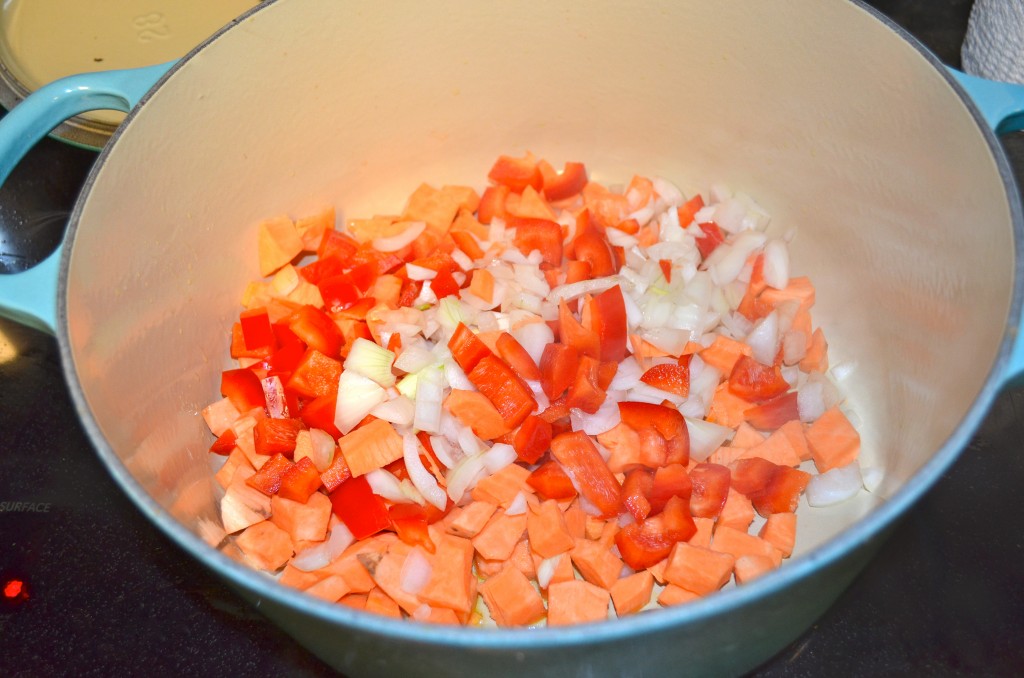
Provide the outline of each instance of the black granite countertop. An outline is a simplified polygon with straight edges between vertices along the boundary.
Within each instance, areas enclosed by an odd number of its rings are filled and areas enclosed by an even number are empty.
[[[19,606],[0,602],[0,676],[208,675],[330,676],[329,670],[230,591],[147,522],[110,479],[79,424],[63,380],[55,341],[46,335],[0,319],[0,588],[11,576],[26,580],[30,598]],[[793,644],[753,673],[757,676],[878,675],[1003,676],[1024,674],[1024,537],[1011,516],[1024,481],[1024,391],[1008,390],[998,398],[980,431],[952,468],[904,519],[872,563],[827,614]],[[59,240],[75,195],[95,154],[44,139],[0,191],[0,272],[20,269],[45,255]],[[880,0],[870,3],[905,27],[948,64],[957,65],[971,3],[967,0]],[[1024,138],[1016,134],[1003,140],[1018,177],[1024,178]]]

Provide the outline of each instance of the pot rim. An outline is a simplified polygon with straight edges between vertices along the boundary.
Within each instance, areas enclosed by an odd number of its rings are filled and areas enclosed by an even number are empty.
[[[732,587],[683,605],[619,619],[539,630],[526,628],[493,628],[481,629],[417,623],[410,620],[396,620],[317,599],[233,560],[205,542],[158,504],[130,473],[107,442],[90,409],[74,365],[67,328],[66,288],[69,259],[83,210],[92,187],[107,158],[143,106],[158,89],[209,44],[252,15],[276,4],[279,0],[265,0],[221,28],[177,62],[139,102],[100,153],[84,183],[68,222],[58,284],[57,335],[63,371],[78,415],[101,460],[122,489],[149,520],[183,550],[235,586],[261,598],[330,623],[391,639],[464,649],[514,650],[547,649],[620,640],[712,619],[782,591],[877,537],[886,528],[890,526],[936,482],[972,439],[1002,387],[1019,322],[1024,284],[1024,214],[1016,180],[999,140],[969,96],[934,53],[899,25],[861,0],[848,0],[909,44],[939,73],[967,108],[981,132],[997,166],[1007,199],[1014,236],[1015,258],[1013,289],[1006,329],[995,360],[977,396],[949,437],[920,469],[890,497],[835,537],[753,582]]]

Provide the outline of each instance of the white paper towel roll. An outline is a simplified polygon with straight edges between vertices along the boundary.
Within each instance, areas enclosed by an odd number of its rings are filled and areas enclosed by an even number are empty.
[[[1024,0],[975,0],[970,16],[967,33],[961,52],[963,69],[968,73],[995,80],[1024,84]]]

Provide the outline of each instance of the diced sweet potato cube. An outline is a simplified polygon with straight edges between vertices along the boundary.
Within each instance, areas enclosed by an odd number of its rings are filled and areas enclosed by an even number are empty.
[[[288,533],[293,541],[307,540],[312,541],[322,541],[326,536],[327,528],[330,520],[332,507],[330,499],[324,494],[320,492],[314,492],[304,504],[300,502],[274,495],[271,499],[272,522]]]
[[[734,567],[734,572],[737,583],[742,584],[766,573],[775,568],[776,566],[772,559],[767,556],[759,555],[748,555],[737,558]]]
[[[620,617],[637,612],[650,602],[653,589],[654,577],[650,572],[640,571],[616,581],[610,589],[611,598],[617,614]]]
[[[543,617],[545,610],[542,598],[526,577],[517,568],[509,567],[480,584],[480,592],[495,622],[500,626],[520,626],[534,623]]]
[[[718,525],[715,530],[711,546],[711,550],[727,553],[738,559],[744,555],[758,555],[767,557],[777,565],[781,563],[782,553],[768,542],[758,537],[743,531],[726,526]]]
[[[663,606],[670,606],[684,604],[700,598],[700,595],[675,584],[670,583],[664,587],[657,598],[657,602]]]
[[[623,562],[611,552],[609,548],[600,542],[583,539],[577,539],[574,547],[570,554],[572,561],[585,580],[608,590],[618,579],[623,567]]]
[[[819,473],[823,473],[834,468],[845,466],[857,459],[860,449],[860,437],[843,412],[837,407],[833,407],[820,416],[807,430],[805,435],[815,465]]]
[[[333,575],[325,578],[305,589],[309,594],[329,602],[336,602],[351,591],[343,577],[337,575]]]
[[[298,231],[291,219],[286,216],[273,217],[260,223],[258,237],[258,251],[261,276],[269,276],[277,270],[288,263],[303,251],[303,243]]]
[[[525,532],[527,524],[527,514],[508,516],[502,512],[496,514],[472,541],[474,548],[484,558],[490,560],[505,560],[510,557],[516,544]]]
[[[458,513],[447,526],[447,531],[453,535],[470,539],[476,536],[483,528],[497,509],[497,505],[486,501],[473,501],[458,510]]]
[[[581,579],[550,584],[548,591],[548,626],[556,626],[599,621],[607,619],[610,599],[609,591]]]
[[[472,499],[479,501],[486,501],[507,508],[514,498],[521,492],[525,494],[533,494],[533,490],[526,481],[530,474],[530,470],[518,464],[510,464],[497,472],[480,480],[471,492]]]
[[[741,530],[746,531],[754,519],[755,513],[752,503],[748,498],[730,486],[725,504],[718,519],[716,529],[726,526]]]
[[[338,446],[350,470],[352,477],[357,477],[396,461],[403,457],[402,438],[395,430],[391,423],[381,419],[377,419],[353,430],[339,439]]]
[[[434,607],[448,608],[460,612],[471,612],[475,599],[475,589],[473,583],[473,545],[469,540],[451,535],[443,535],[436,541],[436,551],[431,559],[432,567],[431,576],[426,586],[418,594],[419,598]]]
[[[665,577],[667,581],[699,595],[704,595],[718,590],[728,582],[731,576],[735,560],[731,554],[678,542],[670,555],[665,570]]]
[[[759,532],[758,536],[780,551],[784,558],[788,558],[792,553],[795,544],[797,517],[795,513],[784,512],[770,514]]]
[[[568,531],[563,514],[557,502],[553,500],[546,500],[536,507],[530,507],[527,512],[527,529],[530,547],[536,553],[544,558],[549,558],[572,549],[574,545],[573,539]]]
[[[246,561],[256,568],[272,572],[282,568],[294,554],[292,542],[288,534],[269,521],[264,521],[248,527],[236,537],[235,543],[245,556]]]

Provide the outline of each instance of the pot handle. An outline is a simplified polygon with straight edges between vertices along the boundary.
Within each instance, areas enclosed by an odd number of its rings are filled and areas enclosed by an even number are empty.
[[[52,82],[33,92],[0,120],[0,185],[4,182],[14,167],[35,144],[61,123],[74,116],[90,110],[109,109],[129,112],[142,97],[167,71],[172,64],[165,63],[146,67],[75,75]],[[46,259],[27,271],[0,276],[0,315],[51,333],[55,331],[57,319],[57,288],[62,248],[62,244]]]
[[[969,95],[979,109],[989,126],[998,134],[1004,134],[1024,129],[1024,85],[1014,84],[989,80],[975,76],[950,68],[949,71]],[[1019,383],[1024,375],[1024,317],[1022,317],[1017,328],[1014,346],[1004,376],[1004,383]]]

